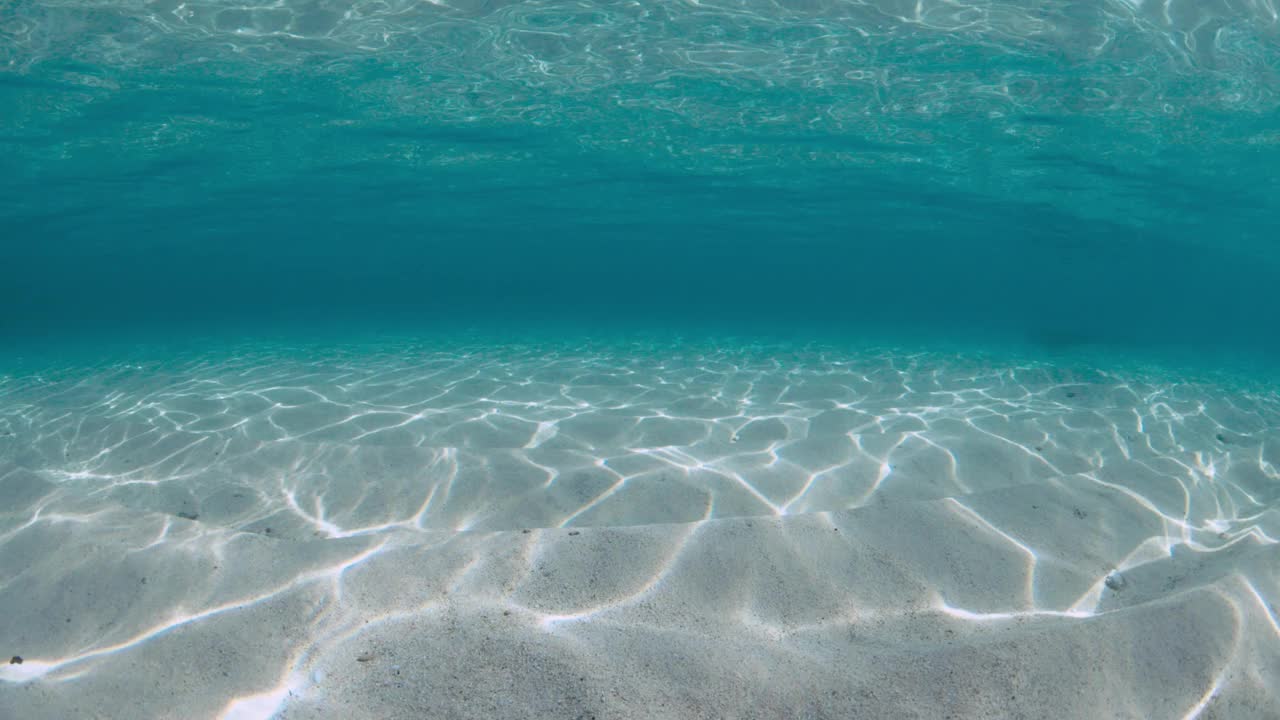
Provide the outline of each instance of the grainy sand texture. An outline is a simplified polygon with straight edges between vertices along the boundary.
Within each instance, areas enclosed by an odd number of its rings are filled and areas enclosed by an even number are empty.
[[[941,353],[816,348],[455,344],[354,350],[267,350],[0,373],[0,654],[0,717],[7,718],[962,718],[1280,718],[1280,396],[1157,373]]]

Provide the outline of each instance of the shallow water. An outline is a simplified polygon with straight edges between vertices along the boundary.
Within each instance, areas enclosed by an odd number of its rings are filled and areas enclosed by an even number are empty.
[[[806,324],[824,331],[916,328],[1051,343],[1275,349],[1274,214],[1279,46],[1274,8],[1266,2],[899,2],[379,2],[285,2],[259,7],[213,2],[7,2],[0,25],[0,237],[6,238],[1,321],[8,332],[42,335],[59,328],[240,324],[248,320],[433,324],[490,320],[685,323],[749,333]]]
[[[1280,418],[1275,167],[1280,166],[1280,23],[1270,2],[1111,1],[517,2],[46,2],[0,1],[0,620],[0,688],[0,717],[1081,717],[1275,718],[1280,667]]]

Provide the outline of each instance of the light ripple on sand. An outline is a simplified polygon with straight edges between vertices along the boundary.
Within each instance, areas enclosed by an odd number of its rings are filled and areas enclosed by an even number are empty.
[[[1052,707],[1058,717],[1271,717],[1280,707],[1269,679],[1280,675],[1276,538],[1280,538],[1280,402],[1276,397],[1152,378],[917,353],[791,354],[785,364],[765,353],[555,352],[514,348],[486,354],[456,351],[303,357],[282,353],[10,377],[0,389],[0,639],[26,662],[0,667],[0,716],[81,716],[77,708],[129,717],[259,717],[284,709],[287,717],[595,717],[998,716]]]

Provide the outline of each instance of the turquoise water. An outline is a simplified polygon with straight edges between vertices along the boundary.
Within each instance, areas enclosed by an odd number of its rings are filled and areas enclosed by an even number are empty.
[[[0,659],[0,718],[711,718],[989,717],[1274,718],[1280,715],[1280,292],[1280,17],[1272,0],[249,0],[0,0]]]
[[[133,330],[162,335],[194,328],[389,326],[579,324],[587,328],[696,326],[709,331],[939,334],[1070,346],[1090,343],[1274,353],[1277,340],[1275,225],[1280,28],[1269,3],[1129,2],[657,2],[653,3],[505,2],[58,3],[9,0],[0,12],[0,287],[8,336]]]

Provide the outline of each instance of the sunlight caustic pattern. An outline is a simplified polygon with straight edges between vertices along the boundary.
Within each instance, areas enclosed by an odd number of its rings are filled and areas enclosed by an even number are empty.
[[[177,697],[190,717],[377,716],[427,703],[460,717],[627,711],[637,705],[677,710],[700,681],[732,687],[758,716],[797,702],[818,714],[900,706],[884,679],[893,671],[936,684],[936,706],[995,713],[1019,694],[1065,703],[1064,717],[1088,717],[1104,706],[1123,716],[1263,717],[1278,701],[1267,679],[1279,664],[1277,543],[1280,533],[1280,398],[1136,372],[1123,374],[941,354],[823,350],[455,346],[355,353],[278,351],[10,375],[0,381],[0,492],[13,500],[0,516],[0,637],[22,662],[0,667],[0,711],[76,707],[127,686],[152,718]],[[1090,693],[1043,686],[1056,664],[1085,654],[1097,660],[1071,671]],[[976,669],[957,655],[962,647],[982,658]],[[768,676],[807,677],[802,689]]]

